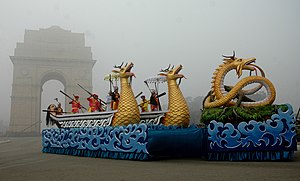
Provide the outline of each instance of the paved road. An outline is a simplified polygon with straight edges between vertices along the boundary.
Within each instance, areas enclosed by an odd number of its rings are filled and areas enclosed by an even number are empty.
[[[157,181],[161,180],[165,181],[202,180],[284,180],[300,180],[300,151],[295,152],[295,161],[285,162],[215,162],[198,159],[173,159],[154,161],[136,161],[92,158],[41,153],[41,137],[27,137],[25,138],[7,138],[11,141],[2,141],[0,144],[0,181],[45,181],[49,180],[54,181],[58,180],[73,181],[91,181],[95,180],[100,181],[102,180],[107,181]]]

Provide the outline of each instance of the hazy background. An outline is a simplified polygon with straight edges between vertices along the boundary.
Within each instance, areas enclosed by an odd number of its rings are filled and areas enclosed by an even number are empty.
[[[10,117],[10,100],[12,84],[13,66],[8,56],[14,55],[14,50],[17,42],[24,42],[25,29],[36,30],[57,25],[64,29],[85,34],[86,46],[92,47],[93,59],[97,60],[93,70],[93,92],[99,93],[100,97],[104,98],[109,88],[109,83],[103,80],[104,75],[110,72],[113,65],[119,64],[123,61],[133,61],[135,66],[132,70],[138,77],[132,81],[135,94],[141,91],[149,95],[147,88],[143,82],[145,78],[156,75],[160,69],[166,68],[168,64],[182,64],[184,68],[181,72],[188,78],[181,83],[181,88],[185,97],[194,97],[206,95],[210,88],[211,76],[215,69],[222,61],[222,54],[231,54],[234,49],[238,57],[248,58],[253,57],[257,58],[256,64],[263,68],[266,73],[266,77],[270,79],[277,89],[277,98],[275,103],[291,103],[296,111],[300,105],[300,62],[299,58],[300,44],[300,1],[296,0],[191,0],[25,0],[1,0],[0,7],[0,80],[1,85],[0,108],[0,120],[9,121]],[[45,85],[48,92],[56,82],[51,81]],[[160,90],[166,90],[166,86],[162,86]],[[47,97],[47,93],[43,91],[43,97]],[[59,88],[64,87],[59,82]]]

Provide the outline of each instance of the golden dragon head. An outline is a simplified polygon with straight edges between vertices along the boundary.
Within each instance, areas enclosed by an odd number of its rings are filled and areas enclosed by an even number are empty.
[[[182,74],[178,74],[182,69],[182,65],[180,65],[174,68],[174,65],[170,70],[170,66],[169,64],[168,68],[163,70],[162,68],[160,72],[158,75],[165,76],[166,76],[168,80],[175,80],[179,78],[184,78],[186,77]]]
[[[236,73],[239,79],[243,72],[241,71],[245,70],[249,70],[254,71],[255,69],[254,65],[251,64],[255,62],[256,58],[253,57],[253,58],[244,59],[235,57],[235,53],[233,50],[233,55],[231,56],[225,56],[223,55],[225,63],[225,64],[229,64],[229,65],[234,67],[236,71]]]
[[[126,78],[134,76],[135,78],[135,74],[131,72],[130,72],[134,64],[132,62],[130,63],[126,63],[126,64],[124,67],[123,64],[125,62],[122,62],[122,64],[118,66],[115,65],[114,68],[120,69],[118,70],[114,69],[113,71],[112,69],[112,72],[119,73],[120,78]]]

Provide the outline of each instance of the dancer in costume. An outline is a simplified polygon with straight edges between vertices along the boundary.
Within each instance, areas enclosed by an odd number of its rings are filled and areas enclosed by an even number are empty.
[[[72,100],[72,101],[68,103],[71,104],[72,104],[72,113],[75,113],[73,114],[78,113],[79,113],[79,109],[81,109],[82,108],[80,103],[79,100],[79,96],[77,95],[73,95],[75,99],[76,100]]]
[[[63,108],[61,107],[61,103],[59,102],[57,107],[56,110],[56,114],[58,115],[62,115],[63,113]]]
[[[112,94],[112,99],[111,106],[112,110],[117,110],[118,108],[119,101],[120,97],[120,95],[118,91],[118,87],[116,86],[114,86],[114,92]]]
[[[151,92],[150,103],[151,111],[158,111],[158,109],[159,105],[157,95],[155,90],[152,90]]]
[[[53,99],[58,103],[57,107],[55,107],[56,114],[58,115],[62,115],[63,114],[63,110],[61,106],[61,104],[58,100],[58,98]]]
[[[89,101],[89,107],[88,112],[93,112],[97,111],[101,112],[104,111],[102,108],[101,104],[98,100],[98,95],[96,94],[92,94],[91,96],[86,99]]]
[[[141,99],[142,99],[140,104],[139,105],[141,108],[141,112],[148,112],[149,110],[148,111],[148,106],[150,102],[150,100],[147,100],[143,94],[141,97]]]

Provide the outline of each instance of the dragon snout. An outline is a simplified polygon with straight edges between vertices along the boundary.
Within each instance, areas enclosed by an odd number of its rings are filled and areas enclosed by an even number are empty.
[[[243,69],[254,71],[255,70],[255,66],[252,64],[255,63],[256,59],[257,58],[250,58],[250,60],[249,58],[243,67]]]
[[[180,65],[175,68],[173,69],[175,70],[174,73],[174,74],[178,74],[182,69],[183,68],[182,65]]]

